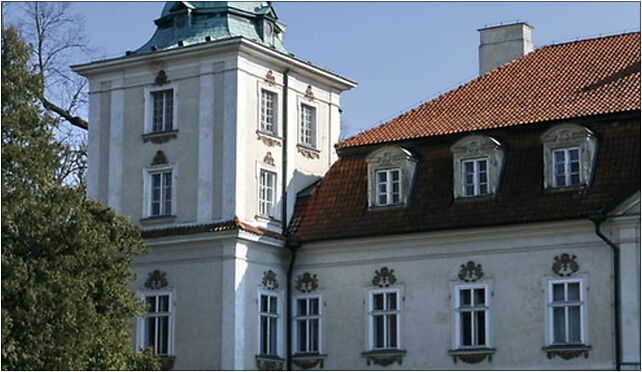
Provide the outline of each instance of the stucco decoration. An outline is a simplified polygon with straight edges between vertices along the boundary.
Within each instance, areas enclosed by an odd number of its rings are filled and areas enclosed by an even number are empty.
[[[591,348],[589,345],[561,345],[557,346],[553,346],[545,347],[543,349],[546,353],[547,358],[551,359],[557,356],[565,360],[570,360],[582,356],[585,358],[589,358],[589,352]]]
[[[453,191],[456,199],[463,198],[470,198],[470,196],[466,196],[464,192],[464,185],[462,171],[462,161],[476,159],[486,158],[488,167],[487,170],[488,174],[487,178],[488,182],[488,193],[480,196],[492,196],[496,193],[500,183],[499,179],[502,172],[504,160],[504,150],[500,142],[491,137],[482,135],[470,135],[461,139],[451,146],[451,151],[453,155]]]
[[[263,162],[266,164],[273,166],[275,166],[275,161],[273,157],[272,156],[271,152],[267,152],[264,158],[263,157]]]
[[[257,356],[256,359],[257,370],[270,371],[283,370],[283,360],[279,358],[261,357]]]
[[[306,148],[300,147],[302,146],[297,146],[297,151],[305,157],[309,159],[318,159],[320,156],[318,152],[319,151],[314,151]]]
[[[385,146],[372,151],[366,158],[368,173],[368,207],[372,210],[403,206],[407,205],[411,195],[415,172],[418,160],[410,151],[398,146]],[[399,168],[400,172],[400,198],[399,203],[382,206],[377,205],[376,200],[376,186],[375,175],[378,170],[386,169]]]
[[[484,275],[481,264],[477,264],[473,261],[468,261],[467,263],[460,266],[460,271],[458,275],[459,279],[466,282],[474,282],[481,279]]]
[[[379,287],[387,287],[396,283],[396,278],[394,274],[394,270],[383,267],[379,270],[375,270],[375,275],[372,280],[372,284]]]
[[[271,86],[277,85],[276,84],[276,80],[271,70],[269,70],[266,75],[265,78],[265,82]]]
[[[395,362],[400,365],[402,364],[403,358],[405,354],[405,350],[376,350],[362,353],[363,356],[366,357],[366,361],[368,366],[372,364],[383,366],[387,366]]]
[[[159,270],[155,270],[148,274],[148,278],[144,284],[145,287],[149,289],[156,290],[163,288],[168,286],[168,282],[166,278],[166,273]]]
[[[553,188],[553,164],[552,153],[555,149],[576,147],[579,148],[580,158],[580,183],[579,187],[588,187],[591,181],[597,152],[597,139],[594,133],[588,129],[579,125],[567,123],[555,126],[546,131],[540,138],[543,144],[544,150],[543,158],[544,162],[544,184],[545,188]]]
[[[154,84],[157,85],[163,85],[168,83],[169,81],[167,76],[164,70],[160,70],[156,76],[155,79]]]
[[[467,349],[449,350],[449,355],[451,355],[455,364],[456,364],[458,360],[468,364],[476,364],[481,362],[486,359],[490,362],[492,362],[492,357],[495,352],[495,348],[476,348],[474,349]]]
[[[164,152],[159,150],[156,154],[152,160],[151,164],[152,166],[169,164],[169,162]]]
[[[304,293],[308,293],[317,289],[318,287],[318,279],[316,274],[313,275],[306,271],[304,274],[298,276],[296,282],[296,289]]]
[[[271,270],[267,270],[269,271],[264,272],[263,277],[261,283],[264,288],[269,290],[273,290],[277,289],[279,285],[277,280],[276,277],[276,273]]]
[[[269,147],[277,146],[281,147],[281,141],[277,139],[272,138],[268,136],[257,133],[257,139],[262,141],[263,143]]]
[[[313,101],[315,97],[314,96],[314,92],[313,94],[312,87],[309,85],[308,84],[304,97],[311,101]]]
[[[325,355],[317,354],[309,355],[293,355],[292,360],[293,364],[294,364],[300,368],[305,369],[309,369],[313,368],[318,365],[321,368],[323,368],[323,362],[325,358]]]
[[[556,274],[563,277],[571,275],[575,273],[579,270],[579,265],[576,260],[576,256],[565,253],[554,257],[554,262],[552,266],[552,271]]]

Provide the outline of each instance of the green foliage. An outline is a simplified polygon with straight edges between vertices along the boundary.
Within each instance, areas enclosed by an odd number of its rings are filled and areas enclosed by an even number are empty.
[[[9,370],[71,370],[156,369],[160,367],[158,359],[149,353],[134,353],[131,342],[132,317],[141,313],[142,307],[126,286],[132,278],[131,263],[134,256],[144,251],[140,231],[110,209],[85,198],[82,189],[63,186],[58,172],[66,146],[55,140],[51,132],[55,123],[38,106],[36,96],[40,81],[25,68],[29,55],[29,49],[13,29],[3,29],[2,36],[2,306],[2,367]]]

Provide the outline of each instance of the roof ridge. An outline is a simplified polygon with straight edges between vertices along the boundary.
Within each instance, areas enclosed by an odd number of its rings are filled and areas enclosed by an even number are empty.
[[[601,39],[613,38],[627,36],[633,34],[638,34],[642,31],[639,30],[635,31],[631,31],[614,33],[596,34],[599,36],[592,35],[584,36],[580,36],[573,39],[564,40],[558,41],[554,41],[549,44],[541,46],[537,50],[541,49],[561,46],[570,44],[579,43],[598,40]]]

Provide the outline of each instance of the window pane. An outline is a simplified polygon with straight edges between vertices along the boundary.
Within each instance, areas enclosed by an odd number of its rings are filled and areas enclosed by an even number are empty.
[[[398,181],[399,179],[399,172],[398,170],[395,170],[391,171],[392,180],[394,181]]]
[[[319,313],[319,299],[317,298],[313,298],[309,300],[310,302],[310,315],[318,315]]]
[[[270,303],[269,310],[270,313],[275,314],[277,313],[277,297],[273,296],[269,296]]]
[[[319,350],[319,320],[317,319],[312,319],[314,320],[310,320],[310,330],[309,328],[310,336],[310,348],[309,352],[318,352]]]
[[[580,178],[579,174],[573,174],[571,175],[570,184],[573,185],[578,185],[580,182]]]
[[[156,328],[155,324],[156,322],[156,318],[152,317],[146,319],[145,324],[145,346],[154,348],[155,344],[155,340],[156,334],[155,335]],[[156,350],[153,351],[156,353]]]
[[[164,126],[163,130],[164,130],[168,131],[172,129],[173,111],[173,90],[167,90],[169,91],[165,91],[165,109]]]
[[[553,329],[554,343],[566,343],[565,334],[565,322],[564,307],[554,307],[553,310]]]
[[[264,316],[261,316],[260,320],[261,320],[260,330],[261,334],[261,353],[266,355],[269,354],[268,337],[268,318]]]
[[[466,161],[465,163],[464,161],[464,169],[466,174],[470,174],[474,173],[474,163],[470,161]]]
[[[474,190],[474,186],[472,185],[468,185],[470,186],[466,186],[466,194],[467,196],[471,196],[475,194]]]
[[[485,172],[487,168],[487,161],[485,160],[482,160],[478,161],[478,167],[480,172]]]
[[[156,312],[156,297],[154,296],[148,296],[150,297],[146,297],[147,307],[147,311],[150,312]]]
[[[568,295],[567,301],[579,301],[580,299],[580,295],[579,284],[580,283],[577,282],[573,283],[568,283],[567,287]]]
[[[565,160],[565,154],[563,150],[556,150],[558,151],[554,151],[554,162],[557,164],[563,164]]]
[[[374,348],[381,348],[385,347],[384,342],[384,330],[383,332],[384,324],[384,319],[383,315],[377,315],[373,317],[373,324]]]
[[[264,295],[261,295],[260,300],[260,312],[268,312],[268,296]]]
[[[394,348],[398,347],[397,346],[397,316],[396,314],[392,314],[388,316],[387,317],[387,326],[388,332],[387,337],[388,335],[388,340],[387,347]]]
[[[307,343],[306,345],[307,339],[307,321],[305,320],[301,320],[297,321],[297,340],[298,350],[296,351],[303,352],[307,352]]]
[[[161,296],[159,296],[159,311],[162,312],[168,312],[169,310],[169,296],[165,295]]]
[[[569,343],[581,343],[581,323],[580,310],[580,306],[568,306],[569,328]]]
[[[387,309],[390,310],[396,310],[397,308],[397,294],[395,293],[387,293]]]
[[[162,131],[163,121],[163,96],[161,92],[152,93],[153,104],[153,108],[152,131]]]
[[[571,161],[578,161],[579,159],[579,150],[577,149],[571,149],[573,150],[569,150],[569,156]]]
[[[382,310],[384,309],[384,305],[383,303],[384,299],[383,294],[379,293],[373,295],[373,309],[376,310]]]
[[[298,316],[302,316],[307,315],[307,301],[304,299],[298,299],[297,302],[297,314]]]
[[[383,182],[385,183],[387,179],[387,173],[384,171],[380,171],[382,172],[377,172],[377,183],[381,183]]]
[[[479,189],[480,187],[480,194],[487,194],[488,192],[488,188],[487,183],[482,183],[484,184],[480,184]]]
[[[168,347],[169,325],[169,317],[166,316],[159,318],[159,344],[158,346],[159,354],[164,355],[168,355]]]
[[[485,305],[485,289],[483,288],[479,288],[474,290],[475,296],[475,305]]]
[[[562,283],[558,284],[553,284],[553,301],[556,302],[561,302],[565,301],[564,289],[564,285],[565,284]]]
[[[277,319],[273,318],[269,318],[270,332],[270,346],[269,355],[276,355],[277,353]]]
[[[485,311],[480,311],[476,312],[476,332],[477,340],[476,344],[479,345],[485,345]]]
[[[378,203],[376,203],[380,205],[384,205],[388,204],[387,200],[387,196],[384,194],[380,194],[378,199]]]
[[[471,297],[470,290],[466,289],[462,289],[464,290],[460,290],[460,307],[466,306],[470,306],[471,304]]]
[[[461,318],[461,330],[462,346],[472,346],[472,325],[471,312],[463,312],[460,314]]]

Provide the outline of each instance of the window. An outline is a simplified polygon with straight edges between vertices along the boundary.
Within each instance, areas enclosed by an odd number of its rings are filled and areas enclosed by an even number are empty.
[[[152,132],[158,132],[171,131],[173,128],[173,109],[174,111],[173,89],[166,90],[156,91],[151,92],[153,109],[152,114]]]
[[[400,337],[399,331],[400,319],[399,290],[395,289],[386,289],[382,290],[372,290],[370,293],[369,303],[370,333],[369,341],[371,350],[388,349],[399,349]]]
[[[160,216],[167,216],[172,215],[172,171],[170,170],[157,171],[159,172],[150,173],[150,205],[149,216],[155,217]]]
[[[278,356],[278,324],[280,316],[278,312],[278,295],[271,293],[260,293],[259,307],[259,354],[267,356]]]
[[[462,161],[462,177],[463,195],[468,197],[473,196],[480,196],[488,193],[488,159],[486,158],[480,159],[466,160]]]
[[[303,354],[320,353],[321,325],[321,319],[320,296],[312,296],[308,297],[299,297],[295,299],[295,312],[294,325],[295,334],[294,338],[295,346],[295,352]]]
[[[485,285],[462,285],[455,288],[455,345],[457,349],[486,347],[489,345],[488,338],[489,311],[488,300],[488,287]]]
[[[381,206],[396,204],[400,202],[400,169],[389,169],[385,170],[380,170],[376,171],[376,205]]]
[[[496,194],[499,187],[500,177],[503,166],[504,151],[500,143],[491,137],[480,135],[471,135],[463,138],[455,143],[451,148],[453,155],[453,191],[456,199],[470,198]]]
[[[568,148],[564,149],[559,149],[553,150],[553,187],[562,187],[575,186],[580,184],[580,157],[579,148]]]
[[[573,124],[560,124],[546,131],[541,137],[544,151],[543,155],[544,167],[544,188],[561,190],[568,189],[575,189],[590,186],[597,150],[597,139],[591,131],[581,126]]]
[[[275,135],[277,134],[277,94],[265,89],[261,89],[260,102],[260,131],[270,134]]]
[[[583,323],[584,304],[582,283],[581,279],[574,279],[572,280],[553,280],[549,282],[549,334],[551,345],[584,344]]]
[[[146,307],[146,317],[139,319],[138,338],[138,344],[139,348],[148,348],[152,349],[155,355],[164,356],[172,355],[173,351],[173,306],[171,292],[157,292],[155,293],[147,293],[143,296]]]
[[[305,104],[301,104],[300,133],[299,141],[302,145],[314,148],[316,148],[316,108],[312,106]]]
[[[266,217],[273,216],[273,211],[275,202],[276,190],[276,173],[261,168],[259,176],[259,215]]]

